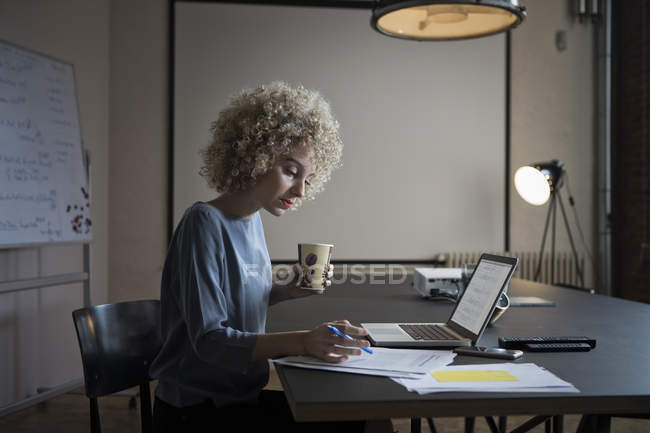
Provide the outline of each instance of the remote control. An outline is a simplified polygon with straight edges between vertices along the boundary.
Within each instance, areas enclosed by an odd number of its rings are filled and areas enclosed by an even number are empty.
[[[531,337],[499,337],[498,342],[500,347],[508,349],[524,349],[527,344],[552,344],[559,343],[563,344],[576,343],[582,343],[587,344],[593,349],[596,345],[596,340],[583,336],[543,336],[535,337],[529,336]]]
[[[527,343],[523,349],[523,350],[533,352],[567,352],[584,351],[588,351],[592,349],[590,345],[586,343]]]

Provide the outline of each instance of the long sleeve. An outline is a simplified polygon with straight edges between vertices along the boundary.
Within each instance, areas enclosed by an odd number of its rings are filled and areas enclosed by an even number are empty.
[[[151,376],[160,380],[155,394],[170,404],[181,407],[211,399],[218,406],[254,399],[268,380],[268,362],[250,360],[258,335],[264,332],[272,282],[269,257],[259,213],[248,219],[232,217],[205,203],[198,202],[188,209],[176,228],[167,253],[161,283],[161,327],[163,346],[150,368]]]
[[[228,274],[224,259],[224,245],[219,228],[207,212],[197,211],[189,215],[182,234],[179,238],[178,268],[180,289],[178,295],[179,308],[188,329],[188,336],[197,355],[204,362],[241,372],[246,372],[257,336],[256,332],[249,332],[231,327],[238,325],[240,312],[235,309],[236,303],[230,301],[224,294],[224,286],[229,285],[221,277]],[[237,288],[229,287],[229,291],[232,296]]]

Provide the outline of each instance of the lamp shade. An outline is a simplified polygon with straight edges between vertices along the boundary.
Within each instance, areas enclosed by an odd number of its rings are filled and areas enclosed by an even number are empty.
[[[515,187],[520,196],[527,202],[533,205],[542,205],[547,202],[550,197],[552,192],[561,186],[563,170],[563,163],[557,160],[553,160],[548,162],[535,163],[527,166],[522,166],[515,172],[514,181]]]
[[[490,35],[508,30],[517,26],[523,21],[526,15],[525,7],[519,5],[517,0],[447,0],[391,1],[381,0],[374,9],[371,21],[372,27],[380,33],[398,38],[420,40],[448,40],[472,38]]]

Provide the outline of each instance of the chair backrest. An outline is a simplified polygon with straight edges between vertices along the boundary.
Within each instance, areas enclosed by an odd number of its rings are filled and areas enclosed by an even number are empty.
[[[138,385],[150,382],[149,366],[161,348],[162,343],[160,329],[160,300],[144,300],[101,305],[75,310],[72,314],[80,346],[85,380],[86,393],[89,398],[94,398],[126,389]]]

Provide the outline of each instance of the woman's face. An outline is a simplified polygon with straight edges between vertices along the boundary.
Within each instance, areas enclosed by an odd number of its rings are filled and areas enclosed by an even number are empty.
[[[294,199],[304,197],[306,187],[315,171],[314,155],[311,149],[303,147],[298,147],[293,152],[278,159],[275,163],[253,188],[252,193],[261,206],[274,216],[280,216],[293,205]]]

